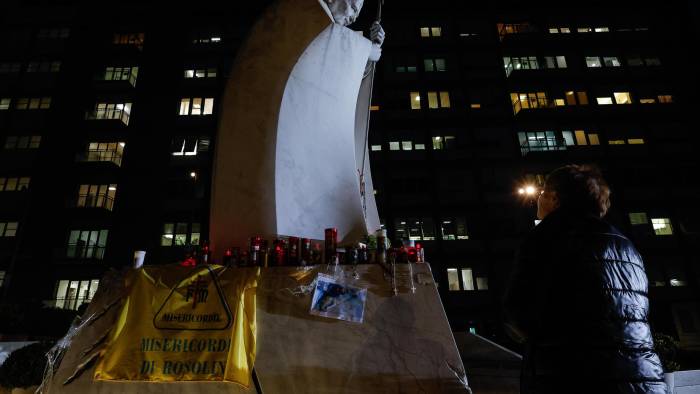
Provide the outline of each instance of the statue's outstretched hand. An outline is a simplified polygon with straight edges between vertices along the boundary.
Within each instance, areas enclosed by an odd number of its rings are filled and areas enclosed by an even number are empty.
[[[385,37],[385,32],[384,30],[378,21],[375,21],[372,25],[370,29],[370,40],[374,43],[381,47],[384,41]]]

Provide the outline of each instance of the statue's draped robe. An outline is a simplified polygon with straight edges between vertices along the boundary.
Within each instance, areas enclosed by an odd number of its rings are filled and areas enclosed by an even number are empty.
[[[366,233],[380,228],[367,156],[364,163],[366,213],[360,193],[360,168],[367,151],[365,132],[371,89],[370,79],[363,77],[372,42],[347,28],[333,23],[317,0],[280,0],[270,7],[256,25],[239,53],[225,91],[217,140],[212,189],[210,239],[215,255],[230,246],[245,247],[247,238],[253,235],[273,236],[282,235],[322,239],[324,228],[337,227],[341,242],[356,242]]]

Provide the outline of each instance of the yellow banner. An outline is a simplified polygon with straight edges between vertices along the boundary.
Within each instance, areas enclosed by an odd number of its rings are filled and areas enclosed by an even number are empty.
[[[124,301],[120,315],[110,334],[107,346],[96,368],[94,378],[101,380],[139,380],[169,382],[174,381],[232,381],[249,388],[255,353],[256,331],[256,288],[260,273],[259,268],[231,268],[215,265],[201,266],[193,268],[175,265],[149,266],[131,272],[126,276],[128,296]]]

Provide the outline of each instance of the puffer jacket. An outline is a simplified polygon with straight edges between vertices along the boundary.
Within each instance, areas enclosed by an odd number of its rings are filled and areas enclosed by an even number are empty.
[[[504,312],[506,331],[524,346],[521,393],[666,393],[661,362],[654,350],[652,334],[648,322],[649,302],[647,292],[648,283],[642,259],[630,240],[608,223],[593,216],[574,214],[558,209],[546,217],[529,235],[521,246],[505,297]]]

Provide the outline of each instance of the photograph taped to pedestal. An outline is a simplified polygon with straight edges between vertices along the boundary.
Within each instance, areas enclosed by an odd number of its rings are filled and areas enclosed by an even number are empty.
[[[359,323],[363,323],[364,312],[367,296],[367,289],[350,286],[339,282],[331,276],[318,273],[315,290],[312,298],[310,314],[320,316]]]

